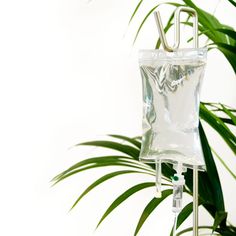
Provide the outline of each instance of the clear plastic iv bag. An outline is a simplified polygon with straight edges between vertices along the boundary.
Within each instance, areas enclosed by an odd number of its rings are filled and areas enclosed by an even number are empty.
[[[139,63],[143,85],[143,127],[142,144],[140,160],[148,163],[159,161],[174,164],[180,163],[189,168],[197,165],[199,170],[204,170],[205,166],[200,141],[198,129],[199,121],[199,103],[200,105],[199,95],[206,62],[207,48],[199,48],[197,49],[179,49],[173,52],[168,52],[161,50],[140,50]]]

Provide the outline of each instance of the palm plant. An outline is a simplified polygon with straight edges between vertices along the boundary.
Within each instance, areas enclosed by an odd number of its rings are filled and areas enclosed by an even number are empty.
[[[231,128],[236,126],[236,110],[226,105],[215,103],[204,103],[202,102],[200,106],[200,120],[199,130],[204,157],[207,171],[199,173],[199,205],[202,205],[214,220],[214,224],[207,226],[199,226],[203,228],[208,228],[223,235],[230,236],[236,235],[236,227],[227,222],[227,216],[222,189],[214,158],[217,157],[229,173],[236,179],[235,175],[225,163],[224,160],[217,155],[211,147],[201,123],[205,122],[215,130],[222,138],[234,154],[236,154],[236,137]],[[123,168],[118,170],[108,173],[98,179],[86,188],[73,204],[72,209],[76,206],[82,198],[99,185],[117,176],[129,174],[135,174],[155,176],[155,165],[151,164],[145,164],[139,161],[139,156],[141,145],[141,137],[128,137],[120,135],[110,135],[114,141],[106,140],[94,141],[78,144],[77,146],[83,145],[101,147],[119,151],[122,155],[117,155],[93,157],[87,158],[75,164],[58,175],[53,180],[55,184],[83,171],[91,169],[117,166]],[[171,5],[178,6],[182,5],[191,7],[195,9],[199,16],[199,36],[205,35],[208,39],[209,50],[215,48],[221,51],[227,59],[235,72],[236,70],[236,33],[232,27],[220,23],[214,16],[198,7],[190,0],[182,0],[183,4],[171,2],[167,3]],[[162,174],[163,184],[167,187],[163,190],[161,198],[152,198],[144,209],[141,215],[134,231],[134,235],[137,235],[145,222],[150,215],[158,206],[163,201],[172,194],[171,185],[171,177],[174,173],[171,165],[164,163],[162,166]],[[130,197],[141,190],[156,186],[154,182],[148,182],[138,183],[119,195],[110,205],[98,222],[98,226],[121,204]],[[188,203],[178,215],[177,228],[179,228],[192,212],[193,208],[192,203]],[[185,175],[186,183],[184,191],[191,196],[193,191],[192,180],[193,175],[192,170],[188,169]],[[147,19],[151,14],[160,4],[154,6],[144,17],[139,27],[135,36],[135,41]],[[130,22],[133,20],[144,1],[140,0],[131,17]],[[173,26],[173,13],[169,19],[165,27],[165,33]],[[178,236],[193,229],[189,228],[177,232]],[[191,27],[193,26],[188,19],[182,23]],[[156,48],[160,48],[160,40],[157,38]],[[232,0],[227,0],[235,7],[236,3]],[[170,235],[173,235],[173,230],[170,229]]]

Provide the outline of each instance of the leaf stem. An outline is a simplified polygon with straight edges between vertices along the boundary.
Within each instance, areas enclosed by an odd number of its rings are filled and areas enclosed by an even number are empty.
[[[220,156],[217,154],[215,150],[211,147],[211,149],[214,154],[221,163],[231,175],[236,181],[236,176],[230,169]]]

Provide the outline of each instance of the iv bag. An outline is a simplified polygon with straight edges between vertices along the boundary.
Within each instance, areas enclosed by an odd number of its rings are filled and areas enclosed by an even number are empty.
[[[153,163],[157,161],[166,162],[173,164],[180,163],[189,168],[193,168],[193,166],[197,166],[199,170],[205,170],[205,164],[202,152],[198,129],[199,121],[199,109],[200,101],[199,96],[206,62],[207,48],[199,48],[197,49],[179,49],[173,52],[169,52],[162,50],[141,50],[139,54],[139,63],[143,87],[143,119],[142,124],[143,130],[140,160],[147,163]]]

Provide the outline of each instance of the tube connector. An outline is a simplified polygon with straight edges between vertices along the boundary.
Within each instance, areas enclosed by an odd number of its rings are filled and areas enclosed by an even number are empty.
[[[175,213],[179,213],[182,209],[182,205],[183,191],[183,187],[185,184],[185,182],[184,175],[177,173],[172,177],[173,189],[173,200],[172,211]]]

